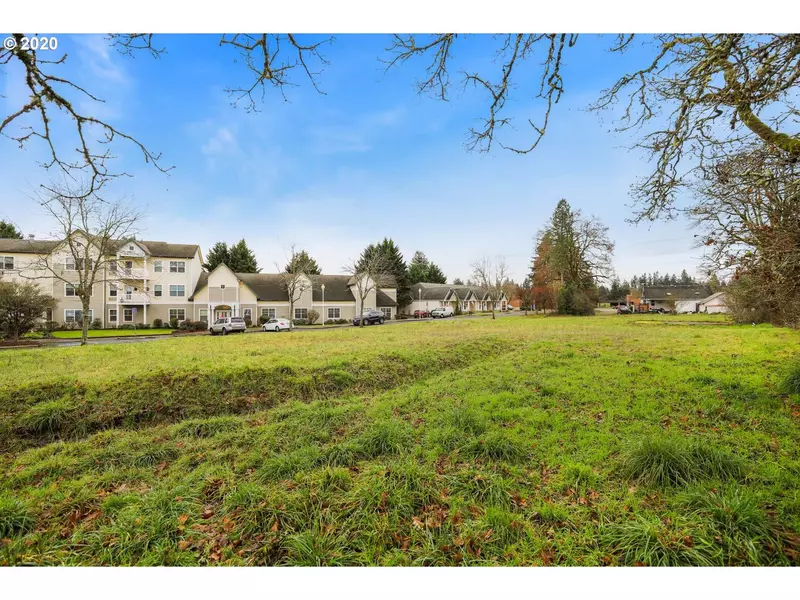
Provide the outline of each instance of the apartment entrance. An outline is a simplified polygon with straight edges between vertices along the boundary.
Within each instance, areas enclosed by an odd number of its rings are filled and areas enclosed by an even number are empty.
[[[227,305],[217,305],[214,310],[214,320],[233,316],[233,312],[231,307]]]

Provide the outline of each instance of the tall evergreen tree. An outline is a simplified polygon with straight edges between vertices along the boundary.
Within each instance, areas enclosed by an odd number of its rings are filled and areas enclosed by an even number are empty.
[[[455,278],[453,281],[453,285],[462,286],[464,285],[464,281],[459,278]]]
[[[247,273],[256,273],[260,272],[254,252],[248,246],[245,240],[242,239],[230,248],[230,263],[227,264],[234,272]]]
[[[390,274],[395,278],[397,289],[397,302],[401,307],[409,304],[412,300],[409,287],[408,268],[399,249],[391,238],[384,238],[383,241],[377,244],[371,244],[364,249],[356,266],[359,268],[365,267],[377,253],[383,256],[388,267]]]
[[[225,242],[216,242],[206,256],[206,261],[202,266],[209,272],[210,272],[217,268],[221,263],[230,266],[230,250]]]
[[[439,266],[431,262],[428,273],[427,282],[430,283],[436,283],[443,284],[447,283],[447,278],[443,271],[441,270]]]
[[[312,257],[304,250],[301,250],[293,254],[283,270],[287,273],[294,273],[296,266],[300,265],[305,275],[321,275],[321,270],[316,260]]]
[[[420,282],[433,283],[447,283],[447,278],[439,266],[429,260],[423,252],[417,250],[408,266],[408,280],[409,286]]]
[[[0,221],[0,238],[23,239],[22,233],[11,223],[1,220]]]

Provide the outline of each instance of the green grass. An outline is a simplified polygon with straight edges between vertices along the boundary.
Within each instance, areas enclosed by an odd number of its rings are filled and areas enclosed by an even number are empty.
[[[387,328],[343,328],[323,334],[171,338],[140,345],[5,351],[0,355],[0,564],[91,565],[793,565],[800,561],[800,394],[786,382],[800,351],[800,333],[766,326],[690,325],[700,317],[534,317],[410,323]]]
[[[115,337],[121,337],[137,335],[167,335],[172,333],[173,329],[157,328],[147,328],[134,330],[126,329],[100,329],[88,331],[88,337],[92,338]],[[54,331],[52,335],[58,339],[70,339],[81,338],[81,330],[69,330],[67,331]]]

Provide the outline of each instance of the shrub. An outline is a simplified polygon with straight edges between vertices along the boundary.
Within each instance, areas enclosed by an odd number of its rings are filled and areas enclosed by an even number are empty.
[[[185,331],[205,331],[207,328],[207,324],[203,321],[197,321],[185,320],[180,323],[179,329]]]
[[[307,315],[308,319],[307,317],[308,324],[313,325],[320,317],[320,313],[317,311],[312,309],[308,311]]]
[[[163,326],[163,320],[159,318],[155,318],[157,319],[154,319],[152,324],[154,328],[162,328]]]
[[[259,324],[263,325],[264,324],[271,318],[267,315],[262,314],[262,315],[259,316]]]
[[[738,478],[744,473],[744,466],[741,459],[725,450],[697,440],[688,440],[676,437],[654,437],[643,439],[628,455],[624,463],[624,469],[629,476],[643,483],[661,486],[676,485],[684,485],[691,482],[709,478]]]
[[[97,318],[91,322],[91,323],[89,327],[91,329],[101,329],[102,327],[102,323],[101,319]]]
[[[151,325],[147,323],[144,323],[137,325],[137,328],[144,329],[148,329],[152,326]]]
[[[342,318],[340,318],[336,320],[337,325],[338,324],[346,324],[350,322],[348,319]]]
[[[249,316],[245,316],[244,319],[246,327],[251,327],[252,325],[252,320],[250,316],[248,315]]]
[[[173,329],[178,329],[179,323],[178,319],[176,318],[171,318],[169,321],[169,327]]]
[[[591,300],[584,291],[572,285],[567,285],[559,290],[558,295],[558,313],[560,314],[585,316],[594,314],[594,306]]]
[[[333,319],[328,319],[324,321],[324,324],[328,325],[332,325],[336,323],[337,322]]]
[[[300,325],[308,325],[308,319],[293,319],[292,321],[295,326]]]

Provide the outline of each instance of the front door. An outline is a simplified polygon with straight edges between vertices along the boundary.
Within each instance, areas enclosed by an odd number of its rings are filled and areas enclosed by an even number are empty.
[[[215,313],[215,319],[226,318],[231,316],[231,311],[229,310],[224,309],[220,310],[216,310]]]

